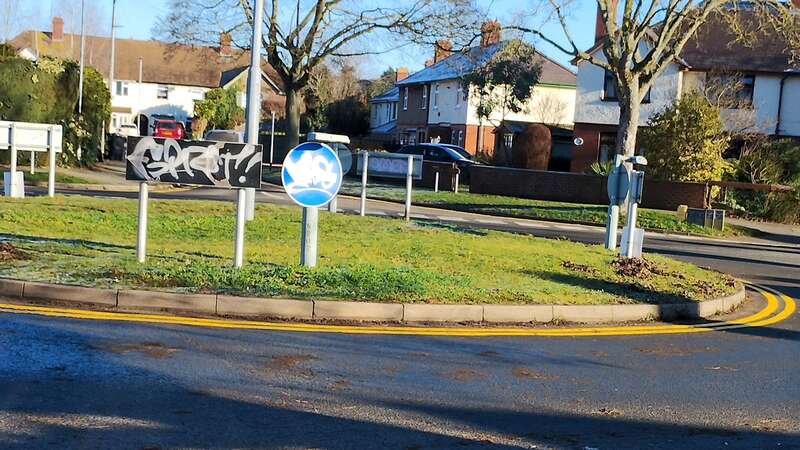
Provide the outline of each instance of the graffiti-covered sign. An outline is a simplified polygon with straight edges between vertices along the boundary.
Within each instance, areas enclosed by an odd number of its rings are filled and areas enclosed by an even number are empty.
[[[412,156],[412,178],[417,179],[422,179],[422,164],[423,160],[421,155],[414,155],[394,153],[378,152],[369,152],[368,159],[368,172],[369,176],[373,176],[391,178],[406,178],[409,171],[408,157]],[[363,158],[358,158],[357,169],[357,175],[363,172]]]
[[[295,203],[305,207],[320,207],[330,202],[337,194],[341,186],[343,174],[341,163],[336,152],[326,144],[313,142],[308,142],[299,145],[290,151],[285,158],[282,171],[282,180],[285,191]]]
[[[219,187],[242,187],[259,188],[261,181],[262,157],[262,145],[222,142],[178,140],[145,136],[143,137],[129,137],[126,158],[126,180],[147,181]]]

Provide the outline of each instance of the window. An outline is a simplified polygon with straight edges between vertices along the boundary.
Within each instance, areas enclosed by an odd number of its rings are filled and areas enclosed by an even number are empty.
[[[462,146],[463,148],[464,142],[464,130],[459,130],[458,135],[458,141],[457,145]]]
[[[603,100],[608,101],[614,101],[618,100],[617,87],[616,81],[614,75],[610,71],[606,70],[605,72],[604,83]]]
[[[506,132],[508,133],[504,133],[503,137],[504,141],[504,145],[505,149],[510,149],[512,148],[514,135],[512,132]]]
[[[456,99],[455,103],[456,107],[460,107],[461,106],[461,102],[462,96],[463,95],[462,90],[463,90],[461,85],[459,85],[456,90]]]
[[[427,109],[428,95],[428,87],[427,85],[423,85],[422,95],[422,99],[420,109]]]
[[[157,98],[160,99],[168,99],[169,93],[169,87],[164,85],[158,85],[157,90]]]
[[[424,143],[426,142],[425,135],[425,131],[418,131],[417,136],[417,142],[420,143]]]
[[[115,88],[116,92],[116,96],[127,96],[128,94],[128,84],[125,82],[121,81],[117,81],[115,82],[116,86]]]
[[[458,131],[456,130],[452,130],[451,134],[451,138],[450,142],[453,144],[458,145],[458,140],[457,142],[458,136]]]
[[[709,74],[707,80],[706,92],[708,96],[714,99],[717,104],[724,108],[732,109],[751,108],[753,104],[755,77],[753,74]]]
[[[606,69],[604,79],[603,101],[618,101],[618,93],[616,81],[614,74]],[[651,90],[649,88],[642,100],[642,103],[650,103]]]
[[[616,140],[617,136],[616,133],[600,133],[600,142],[598,160],[601,164],[613,160],[614,156],[616,153]]]
[[[397,117],[397,113],[398,105],[395,101],[393,104],[392,102],[391,113],[391,120],[395,120]]]
[[[439,88],[439,84],[436,84],[435,87],[433,97],[433,105],[434,109],[438,109]]]
[[[408,87],[407,87],[404,88],[403,105],[403,111],[408,110],[409,89]]]

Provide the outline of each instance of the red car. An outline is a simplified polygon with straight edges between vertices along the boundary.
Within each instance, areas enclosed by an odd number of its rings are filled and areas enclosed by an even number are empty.
[[[185,136],[185,131],[182,123],[172,120],[160,120],[155,124],[154,133],[155,138],[156,137],[178,139],[183,139]]]

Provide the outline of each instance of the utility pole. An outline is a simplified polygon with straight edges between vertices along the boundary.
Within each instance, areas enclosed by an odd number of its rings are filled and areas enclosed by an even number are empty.
[[[115,93],[115,31],[116,27],[115,18],[115,12],[116,0],[112,0],[112,13],[111,36],[111,54],[109,76],[109,84],[111,99],[112,107],[113,105],[113,100]]]
[[[84,65],[85,43],[85,0],[81,0],[81,31],[80,54],[79,84],[78,114],[80,118],[82,115],[83,92],[84,78]],[[77,156],[79,163],[82,157],[82,151],[80,143],[77,150]]]
[[[260,113],[261,61],[261,48],[264,0],[254,0],[254,9],[253,30],[251,48],[251,63],[250,67],[247,92],[248,96],[247,101],[245,139],[248,145],[258,145]],[[245,222],[254,215],[255,189],[240,188],[237,197],[237,212],[235,236],[234,261],[234,267],[242,267],[244,256],[244,240]]]
[[[246,143],[252,145],[258,145],[260,130],[261,108],[261,52],[262,30],[260,25],[263,19],[264,0],[255,0],[254,19],[254,26],[251,47],[251,57],[248,80],[246,110],[246,128],[245,132]],[[246,197],[247,206],[246,219],[249,221],[254,219],[255,201],[255,188],[247,188]]]
[[[137,112],[137,126],[140,136],[146,136],[148,133],[142,133],[141,126],[141,114],[142,92],[143,64],[143,58],[139,56],[139,68],[138,89]]]

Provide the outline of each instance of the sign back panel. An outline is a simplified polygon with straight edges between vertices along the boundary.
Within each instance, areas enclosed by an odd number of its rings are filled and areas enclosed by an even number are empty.
[[[368,161],[368,176],[373,176],[389,178],[406,178],[408,170],[408,154],[401,154],[381,152],[369,152]],[[423,160],[421,155],[411,155],[413,159],[412,166],[412,178],[419,180],[422,179],[422,165]],[[357,174],[363,173],[363,158],[360,154],[357,159]]]
[[[129,137],[126,158],[126,180],[145,181],[217,187],[259,188],[261,183],[262,157],[262,146],[238,143],[178,140],[148,136],[141,137]]]

